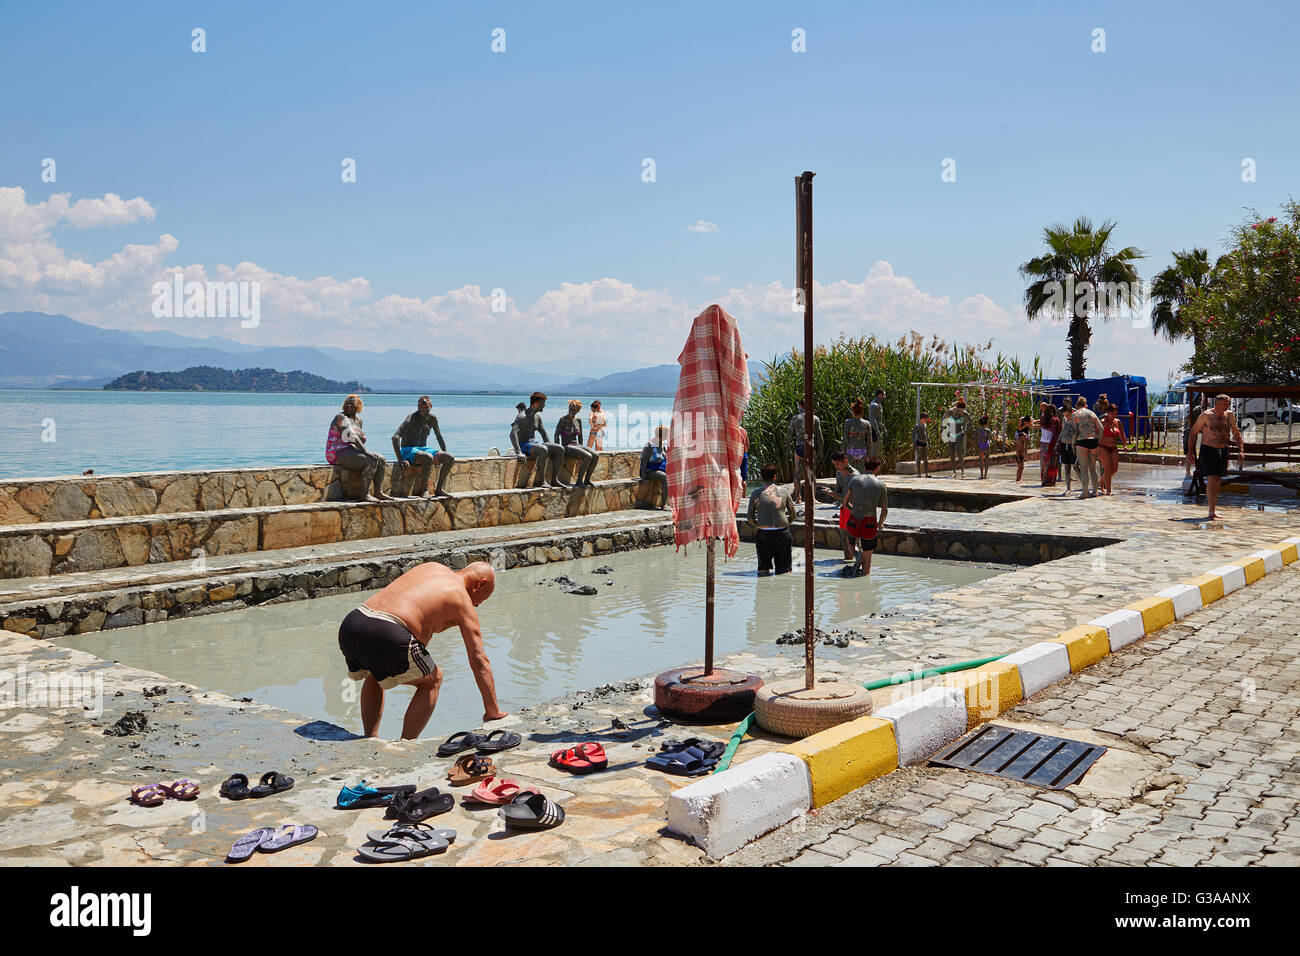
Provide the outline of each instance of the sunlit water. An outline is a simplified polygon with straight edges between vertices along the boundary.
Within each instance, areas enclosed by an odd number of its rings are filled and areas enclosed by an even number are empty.
[[[479,609],[501,703],[508,710],[539,703],[564,693],[680,665],[703,657],[704,548],[693,546],[685,556],[667,547],[502,572],[494,596]],[[337,627],[343,616],[368,595],[352,594],[62,638],[61,643],[236,696],[246,696],[360,732],[359,712],[337,643]],[[998,571],[976,564],[960,564],[878,555],[869,578],[839,578],[840,561],[823,551],[816,562],[817,621],[822,627],[987,578]],[[720,656],[750,647],[774,653],[776,636],[803,623],[803,574],[757,578],[753,546],[743,543],[738,558],[717,567],[716,652]],[[483,710],[458,631],[435,634],[428,648],[446,675],[440,701],[425,736],[441,737],[480,723]],[[381,733],[397,737],[410,688],[389,692]],[[600,589],[596,596],[568,595],[557,586],[538,584],[562,574]],[[613,575],[593,574],[602,564],[615,568]],[[818,654],[835,655],[837,650],[819,646]]]
[[[78,475],[91,468],[98,474],[323,463],[326,437],[331,420],[340,410],[343,396],[295,394],[0,390],[4,411],[0,418],[0,478]],[[432,395],[433,409],[450,453],[463,457],[485,456],[491,448],[510,451],[509,430],[523,395]],[[542,419],[549,433],[572,397],[583,402],[582,420],[585,435],[591,399],[601,398],[609,426],[605,448],[642,447],[656,425],[671,419],[672,398],[552,395]],[[416,405],[417,395],[365,395],[362,416],[369,447],[392,458],[391,434]]]

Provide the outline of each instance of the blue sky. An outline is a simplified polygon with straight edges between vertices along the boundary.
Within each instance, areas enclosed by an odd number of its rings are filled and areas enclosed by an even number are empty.
[[[1170,249],[1219,243],[1250,206],[1270,215],[1296,188],[1300,157],[1294,41],[1300,19],[1293,4],[1254,4],[1229,13],[1219,3],[1028,3],[840,4],[836,3],[618,4],[132,4],[0,4],[0,87],[6,91],[0,175],[11,213],[0,212],[0,309],[43,307],[98,324],[224,335],[254,342],[406,347],[505,360],[582,358],[673,361],[693,312],[715,299],[736,313],[752,355],[767,355],[796,341],[796,317],[779,305],[793,281],[792,177],[815,170],[816,278],[829,287],[822,330],[895,335],[907,327],[1044,355],[1064,371],[1064,329],[1024,325],[1017,265],[1038,251],[1042,226],[1082,215],[1118,219],[1117,240],[1149,250],[1142,276],[1166,265]],[[248,331],[210,320],[160,321],[149,314],[149,282],[180,267],[192,278],[256,277],[265,282],[262,326]],[[1098,336],[1089,371],[1132,370],[1160,377],[1186,355],[1123,322]],[[149,211],[16,216],[17,188],[28,211],[53,197],[143,199]],[[484,314],[482,298],[500,287],[511,299],[508,313]],[[342,158],[356,158],[357,183],[340,182]],[[42,158],[57,160],[57,182],[41,182]],[[206,30],[207,53],[191,52],[192,28]],[[957,182],[940,182],[943,159],[956,160]],[[491,30],[506,30],[506,53],[491,52]],[[1257,161],[1257,182],[1241,182],[1245,157]],[[791,51],[793,29],[806,30],[806,53]],[[642,182],[643,158],[655,159],[656,182]],[[1105,29],[1105,53],[1092,52],[1094,28]]]

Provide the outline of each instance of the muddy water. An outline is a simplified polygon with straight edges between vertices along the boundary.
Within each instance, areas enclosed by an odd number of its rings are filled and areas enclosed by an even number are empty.
[[[704,548],[694,547],[684,556],[666,547],[502,572],[494,595],[479,611],[502,706],[511,711],[561,694],[698,660],[703,654]],[[245,696],[361,732],[356,685],[348,680],[337,644],[338,621],[368,595],[351,594],[64,638],[62,642],[104,657],[237,696]],[[819,625],[823,626],[919,599],[938,591],[982,580],[999,572],[979,564],[959,564],[878,555],[869,578],[847,579],[836,576],[843,563],[823,549],[816,562]],[[803,574],[757,578],[753,546],[743,543],[738,558],[718,567],[716,606],[716,646],[719,656],[752,646],[770,652],[776,637],[802,623]],[[435,634],[428,648],[446,675],[439,704],[424,736],[441,737],[480,724],[483,708],[457,631]],[[411,690],[399,687],[388,694],[380,734],[396,738]],[[548,582],[561,574],[599,589],[596,596],[569,595]],[[604,564],[615,569],[612,574],[593,573]]]

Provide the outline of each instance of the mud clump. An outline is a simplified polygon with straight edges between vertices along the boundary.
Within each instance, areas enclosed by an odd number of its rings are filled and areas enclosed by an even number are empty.
[[[143,712],[133,711],[127,713],[111,726],[104,730],[104,735],[108,736],[121,737],[142,734],[148,732],[148,720]]]
[[[565,587],[562,589],[564,593],[574,595],[594,595],[598,593],[597,588],[590,585],[575,585],[571,587]]]
[[[614,568],[607,565],[603,565],[592,572],[596,574],[610,574],[614,573]]]
[[[147,698],[165,695],[168,692],[166,686],[161,684],[148,687],[142,689],[143,696]]]
[[[824,645],[847,649],[853,641],[866,641],[867,637],[859,631],[852,629],[827,632],[815,626],[814,631],[814,640]],[[803,645],[805,640],[803,627],[784,633],[774,641],[779,645]]]

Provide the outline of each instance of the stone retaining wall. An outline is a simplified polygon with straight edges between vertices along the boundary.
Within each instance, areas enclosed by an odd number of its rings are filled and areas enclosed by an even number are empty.
[[[316,503],[340,498],[337,492],[329,493],[334,474],[333,466],[325,464],[257,469],[235,469],[0,480],[0,525],[21,525],[157,514],[169,514]],[[445,490],[455,492],[518,488],[533,477],[532,464],[512,457],[464,458],[455,463]],[[639,451],[603,452],[593,477],[597,481],[624,479],[638,476]],[[389,486],[395,463],[390,461],[385,487]]]
[[[564,491],[546,488],[478,492],[437,499],[413,499],[377,502],[329,502],[273,508],[250,508],[185,514],[112,518],[62,523],[0,527],[0,578],[30,577],[186,560],[201,556],[228,555],[373,538],[498,526],[625,510],[654,493],[653,484],[628,479],[602,483],[595,488]]]
[[[0,606],[0,628],[45,639],[248,607],[381,588],[412,567],[426,561],[439,561],[459,570],[474,561],[488,561],[501,570],[673,543],[672,520],[666,517],[662,522],[623,530],[604,528],[519,539],[504,544],[432,548],[358,561],[312,564],[304,567],[263,570],[70,596],[65,600],[16,603]]]

